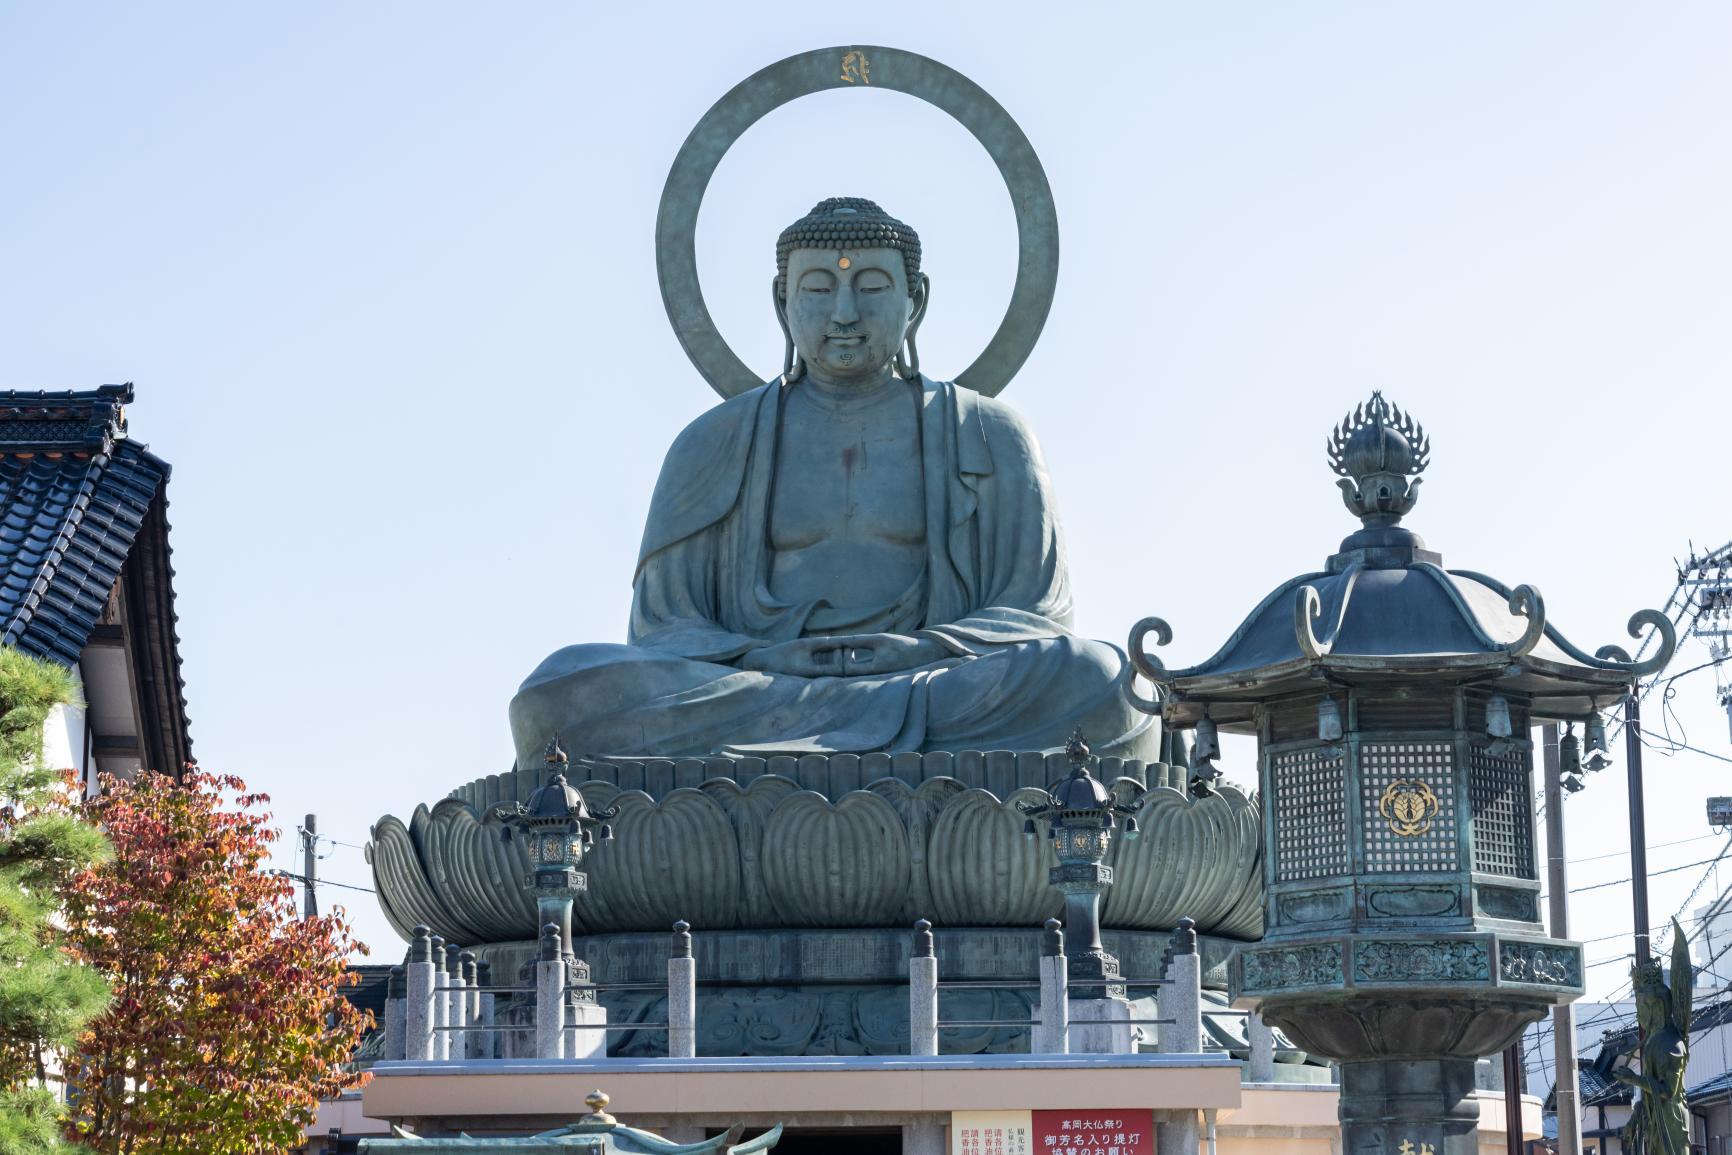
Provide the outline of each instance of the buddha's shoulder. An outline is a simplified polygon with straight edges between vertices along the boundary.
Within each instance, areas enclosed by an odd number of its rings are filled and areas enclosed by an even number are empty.
[[[667,454],[669,463],[695,454],[706,457],[706,451],[734,443],[737,439],[750,437],[755,419],[766,392],[776,386],[775,381],[725,400],[700,414],[688,423],[675,438]]]
[[[994,397],[978,394],[959,386],[957,392],[963,422],[977,425],[988,444],[1016,448],[1027,453],[1038,454],[1038,441],[1032,428],[1024,417],[1008,404]]]

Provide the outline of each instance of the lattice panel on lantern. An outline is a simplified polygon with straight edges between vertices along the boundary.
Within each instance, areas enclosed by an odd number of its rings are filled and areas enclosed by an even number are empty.
[[[1274,789],[1277,881],[1293,881],[1348,873],[1344,763],[1339,751],[1313,748],[1271,754]]]
[[[1366,872],[1452,871],[1459,867],[1454,788],[1454,747],[1452,742],[1409,742],[1367,742],[1361,746],[1362,819],[1365,859]]]
[[[1474,746],[1469,754],[1469,790],[1474,840],[1474,869],[1481,872],[1529,879],[1536,878],[1527,752],[1517,749],[1496,756],[1486,747]]]

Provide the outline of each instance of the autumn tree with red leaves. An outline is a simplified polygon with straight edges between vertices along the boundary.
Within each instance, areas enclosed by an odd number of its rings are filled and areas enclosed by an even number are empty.
[[[65,914],[78,956],[111,980],[113,1005],[86,1031],[70,1073],[76,1087],[70,1133],[94,1150],[129,1155],[236,1155],[297,1149],[321,1099],[361,1083],[363,1076],[344,1069],[372,1018],[341,998],[348,956],[359,948],[342,913],[297,919],[290,882],[268,871],[269,823],[265,794],[249,793],[241,779],[189,770],[182,783],[148,772],[132,782],[106,781],[104,792],[87,803],[88,817],[103,826],[114,846],[113,860],[83,873],[70,887]]]

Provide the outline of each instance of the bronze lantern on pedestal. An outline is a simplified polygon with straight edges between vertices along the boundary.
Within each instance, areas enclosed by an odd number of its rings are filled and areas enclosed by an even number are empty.
[[[1343,1151],[1432,1150],[1439,1155],[1477,1155],[1474,1061],[1506,1047],[1552,1006],[1584,992],[1580,944],[1547,938],[1540,920],[1529,727],[1543,721],[1580,722],[1597,734],[1597,714],[1626,695],[1635,680],[1665,663],[1675,645],[1668,619],[1647,609],[1630,620],[1632,637],[1646,625],[1659,633],[1654,655],[1638,663],[1616,646],[1585,654],[1546,621],[1543,599],[1532,586],[1509,587],[1479,572],[1451,569],[1400,521],[1414,506],[1430,443],[1417,423],[1376,394],[1333,431],[1328,452],[1347,506],[1363,522],[1319,571],[1285,581],[1260,603],[1215,656],[1189,669],[1169,670],[1143,648],[1147,636],[1170,640],[1167,623],[1145,618],[1130,636],[1132,660],[1159,692],[1140,703],[1177,728],[1207,726],[1257,737],[1264,812],[1266,937],[1238,950],[1229,968],[1235,1005],[1256,1009],[1304,1049],[1341,1062]]]

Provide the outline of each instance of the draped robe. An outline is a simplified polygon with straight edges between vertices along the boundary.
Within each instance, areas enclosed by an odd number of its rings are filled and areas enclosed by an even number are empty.
[[[1121,650],[1070,633],[1071,601],[1061,535],[1047,474],[1033,435],[1012,409],[965,388],[922,378],[919,408],[926,522],[925,567],[900,595],[883,606],[833,606],[821,599],[790,602],[771,594],[769,522],[784,386],[775,381],[717,405],[690,424],[671,446],[654,491],[635,578],[628,645],[579,644],[555,652],[528,677],[510,707],[520,765],[530,765],[555,733],[573,753],[626,756],[988,749],[1055,749],[1079,723],[1098,753],[1152,758],[1157,730],[1123,696],[1129,668]],[[747,651],[797,638],[882,632],[934,639],[945,657],[917,669],[885,674],[813,677],[739,669],[736,663]]]

